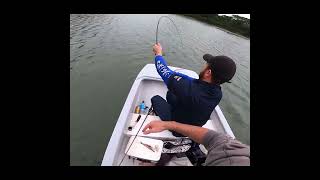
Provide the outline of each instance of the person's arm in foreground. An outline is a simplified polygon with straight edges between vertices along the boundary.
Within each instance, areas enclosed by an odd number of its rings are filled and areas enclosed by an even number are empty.
[[[189,137],[191,139],[198,143],[202,144],[203,142],[204,137],[208,131],[208,129],[196,126],[184,124],[173,121],[153,121],[151,122],[145,126],[143,130],[144,134],[154,133],[159,132],[166,130],[171,130],[179,133]]]
[[[238,141],[223,133],[221,133],[201,127],[191,125],[183,124],[177,122],[171,121],[152,121],[144,127],[143,132],[146,134],[158,132],[165,130],[172,130],[187,136],[191,139],[198,143],[203,144],[208,151],[207,157],[205,163],[206,166],[217,166],[215,165],[224,166],[246,166],[250,165],[250,147]]]

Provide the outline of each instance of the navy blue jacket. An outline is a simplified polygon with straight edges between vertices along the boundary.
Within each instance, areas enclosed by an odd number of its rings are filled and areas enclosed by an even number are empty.
[[[157,71],[164,81],[168,88],[171,93],[175,96],[175,100],[170,102],[167,100],[169,104],[171,104],[173,108],[172,111],[172,119],[178,122],[199,126],[202,126],[206,123],[215,107],[217,106],[220,101],[222,97],[221,87],[219,85],[211,84],[201,80],[192,78],[186,75],[176,72],[175,72],[168,68],[166,63],[163,57],[159,55],[155,57],[155,63]]]

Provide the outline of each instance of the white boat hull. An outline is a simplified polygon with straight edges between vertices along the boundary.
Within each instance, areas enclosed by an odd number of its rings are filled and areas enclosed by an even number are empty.
[[[135,106],[143,100],[145,101],[146,106],[151,107],[151,98],[155,95],[159,95],[165,99],[167,90],[167,88],[163,81],[157,72],[154,64],[147,64],[140,72],[135,80],[129,93],[119,117],[116,125],[110,139],[102,161],[102,166],[118,166],[121,160],[124,155],[124,151],[128,141],[129,141],[129,136],[125,133],[128,123],[131,119],[134,111]],[[234,135],[232,131],[219,106],[216,106],[215,110],[211,113],[210,119],[203,127],[228,134],[234,138]],[[194,71],[168,66],[173,70],[187,75],[194,78],[198,78],[198,75]],[[166,133],[164,139],[169,138],[176,138],[173,136]],[[121,165],[135,165],[125,162]]]

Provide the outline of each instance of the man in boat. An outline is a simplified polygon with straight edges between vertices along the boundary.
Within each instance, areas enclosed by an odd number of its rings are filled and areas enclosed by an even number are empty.
[[[166,100],[158,95],[154,96],[151,100],[155,113],[159,116],[161,120],[173,120],[181,123],[199,126],[203,126],[210,118],[211,113],[219,103],[222,97],[221,84],[228,82],[232,79],[236,71],[236,64],[232,59],[226,56],[213,56],[209,54],[204,54],[203,59],[207,62],[199,75],[199,79],[195,79],[181,73],[175,72],[168,68],[164,58],[162,55],[162,46],[158,43],[153,46],[153,51],[155,54],[155,64],[157,71],[167,86],[168,90],[166,97]],[[174,136],[182,136],[178,133],[172,132]]]
[[[171,130],[182,134],[188,137],[198,143],[203,144],[208,151],[206,159],[204,165],[207,166],[250,166],[250,147],[236,140],[225,134],[204,128],[191,125],[184,124],[173,121],[152,121],[144,127],[143,131],[145,135],[146,134],[160,132],[166,130]]]

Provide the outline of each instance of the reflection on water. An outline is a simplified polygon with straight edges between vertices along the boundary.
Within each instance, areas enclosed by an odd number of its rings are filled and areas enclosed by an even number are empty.
[[[70,107],[71,112],[70,119],[70,165],[100,165],[111,134],[134,79],[144,65],[153,62],[152,46],[155,42],[155,33],[158,20],[162,15],[105,15],[101,14],[93,15],[79,15],[71,14],[70,19]],[[162,45],[166,53],[165,57],[169,65],[190,69],[198,73],[204,64],[202,58],[203,54],[208,53],[215,55],[226,55],[234,59],[237,65],[237,72],[231,84],[222,85],[223,97],[219,105],[226,117],[236,137],[244,143],[250,144],[250,40],[227,33],[210,25],[177,15],[169,15],[174,21],[181,33],[182,45],[177,31],[170,21],[163,19],[159,27],[159,41]]]

